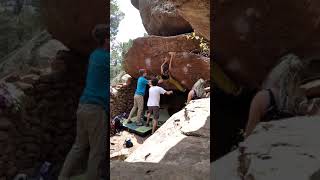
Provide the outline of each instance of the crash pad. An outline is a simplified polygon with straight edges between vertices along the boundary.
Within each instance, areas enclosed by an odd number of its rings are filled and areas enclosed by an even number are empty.
[[[123,128],[128,131],[136,134],[143,137],[148,135],[151,134],[152,130],[152,126],[144,126],[146,125],[147,117],[147,111],[144,116],[143,126],[137,126],[135,122],[137,117],[134,117],[130,119],[134,122],[130,123],[127,123],[128,120],[127,119],[123,119],[122,124]],[[167,109],[161,108],[160,109],[159,114],[160,114],[158,122],[158,128],[166,122],[166,120],[170,118],[170,116],[168,113]],[[150,122],[153,120],[153,115],[151,115]]]

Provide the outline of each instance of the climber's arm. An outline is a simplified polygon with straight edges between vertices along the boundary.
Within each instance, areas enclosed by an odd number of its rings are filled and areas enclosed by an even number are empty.
[[[191,101],[194,95],[194,90],[190,90],[192,91],[189,91],[187,100],[187,104]]]
[[[249,136],[252,133],[256,126],[261,120],[265,114],[266,113],[269,102],[269,94],[265,91],[261,91],[257,93],[253,99],[250,106],[249,117],[245,132],[245,138]]]
[[[173,51],[171,54],[171,56],[169,64],[169,74],[171,72],[172,68],[172,61],[175,54]]]

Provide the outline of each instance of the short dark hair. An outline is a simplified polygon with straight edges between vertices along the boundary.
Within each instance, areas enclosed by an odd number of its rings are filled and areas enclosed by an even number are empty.
[[[151,82],[152,86],[157,86],[158,84],[158,79],[157,78],[153,78]]]
[[[108,37],[110,33],[109,32],[109,28],[108,28],[109,26],[105,24],[100,24],[96,25],[92,31],[93,38],[97,41],[97,43],[101,46],[105,43],[105,39]]]
[[[147,71],[145,69],[139,69],[139,75],[141,76]]]

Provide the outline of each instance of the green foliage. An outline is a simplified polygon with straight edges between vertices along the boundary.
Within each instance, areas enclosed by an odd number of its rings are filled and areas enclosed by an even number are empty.
[[[120,11],[119,7],[116,0],[111,0],[110,5],[110,36],[111,41],[114,41],[116,36],[118,32],[118,27],[120,22],[124,17],[124,13]]]
[[[187,39],[198,40],[199,42],[200,54],[204,56],[208,56],[206,57],[210,56],[210,51],[209,42],[202,37],[198,35],[194,32],[192,32],[191,35],[187,35]]]
[[[125,57],[126,54],[131,47],[133,43],[133,40],[131,39],[127,42],[119,43],[113,46],[111,51],[110,74],[111,79],[112,79],[117,76],[117,74],[123,70],[123,61]]]

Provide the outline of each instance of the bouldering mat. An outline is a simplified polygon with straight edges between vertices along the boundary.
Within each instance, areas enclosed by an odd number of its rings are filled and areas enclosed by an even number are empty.
[[[147,115],[147,111],[144,116],[144,120],[143,124],[145,125],[141,126],[137,126],[135,122],[136,122],[136,117],[134,117],[130,120],[134,121],[131,123],[127,123],[127,121],[125,118],[122,122],[123,127],[128,131],[136,134],[143,137],[149,135],[152,131],[152,126],[144,126],[146,125]],[[166,120],[170,118],[169,113],[168,115],[167,109],[161,108],[160,107],[160,112],[159,110],[160,116],[158,122],[158,128],[166,122]],[[153,117],[151,114],[150,123],[153,119]]]

